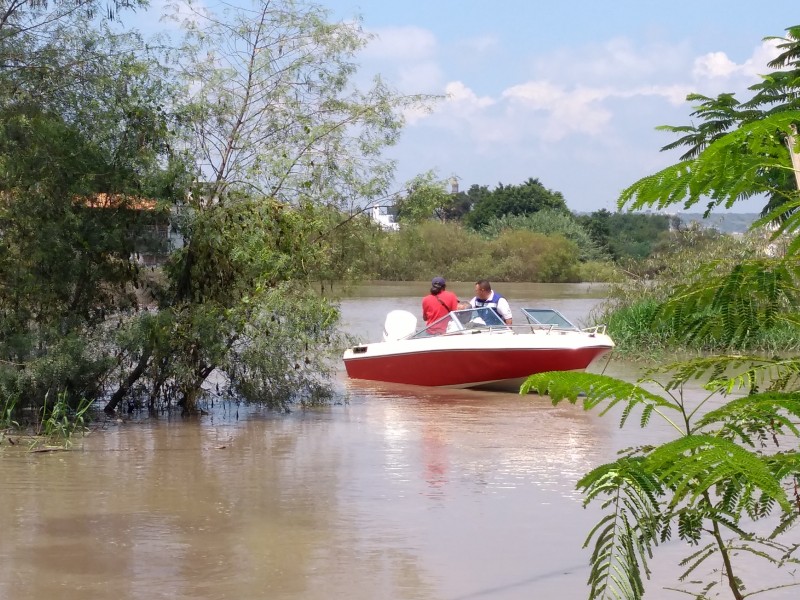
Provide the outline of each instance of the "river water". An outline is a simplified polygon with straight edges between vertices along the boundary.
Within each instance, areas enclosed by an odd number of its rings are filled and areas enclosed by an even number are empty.
[[[580,547],[600,512],[583,506],[574,482],[595,465],[614,459],[617,449],[666,437],[665,427],[618,430],[614,417],[603,418],[570,405],[552,407],[546,399],[505,393],[430,389],[349,381],[341,370],[336,381],[342,400],[328,407],[283,414],[226,405],[199,419],[111,420],[99,424],[69,452],[31,453],[0,444],[0,598],[4,600],[77,599],[334,599],[503,600],[587,597],[588,552]],[[369,285],[341,303],[346,328],[368,341],[379,339],[384,314],[395,307],[418,311],[425,284]],[[516,309],[525,305],[553,306],[583,325],[603,289],[586,286],[508,286],[501,289]],[[659,589],[674,583],[674,570],[657,562],[650,597],[681,597]],[[659,552],[667,566],[690,551],[672,542]],[[764,586],[774,572],[745,566],[744,574]],[[635,368],[611,361],[609,373],[634,379]],[[799,592],[781,590],[758,598],[796,598]],[[469,298],[469,284],[454,292]],[[607,367],[604,358],[592,371]]]

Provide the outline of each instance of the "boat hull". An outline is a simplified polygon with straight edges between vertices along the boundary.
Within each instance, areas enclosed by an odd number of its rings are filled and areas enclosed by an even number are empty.
[[[441,343],[428,342],[428,348],[417,340],[396,343],[394,347],[386,343],[371,344],[348,350],[343,358],[349,378],[424,386],[518,390],[522,382],[531,374],[549,371],[584,370],[597,358],[612,349],[614,343],[604,335],[589,337],[584,334],[571,334],[566,336],[552,336],[553,344],[542,344],[542,336],[511,335],[507,336],[484,336],[482,343],[466,347],[447,344],[444,336]]]

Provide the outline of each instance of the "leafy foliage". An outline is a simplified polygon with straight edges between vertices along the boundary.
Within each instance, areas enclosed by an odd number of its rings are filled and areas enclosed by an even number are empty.
[[[669,216],[637,213],[612,213],[604,209],[586,215],[578,215],[575,220],[588,232],[595,245],[618,261],[646,259],[652,255],[671,228],[677,229],[677,224]]]
[[[620,206],[626,205],[635,210],[650,207],[661,209],[681,202],[685,210],[707,198],[707,212],[716,207],[730,208],[736,202],[759,194],[772,193],[781,194],[785,202],[791,202],[794,193],[777,190],[771,180],[765,177],[765,173],[793,171],[784,139],[791,133],[793,124],[800,121],[800,111],[792,110],[772,114],[754,122],[748,123],[713,140],[693,158],[682,161],[644,178],[623,190],[619,200]],[[783,210],[774,209],[782,214],[791,207],[784,206]]]
[[[365,91],[351,84],[358,67],[353,57],[370,40],[357,22],[331,22],[324,7],[287,0],[262,1],[247,8],[226,7],[217,15],[206,8],[193,12],[189,19],[179,9],[171,16],[182,25],[186,37],[174,61],[188,98],[182,109],[186,125],[185,136],[193,154],[202,165],[208,183],[198,201],[206,203],[225,199],[232,190],[294,204],[301,198],[313,198],[316,203],[347,208],[386,196],[394,165],[382,157],[382,149],[395,143],[403,123],[401,108],[426,108],[428,97],[395,95],[379,78]]]
[[[433,173],[429,172],[412,179],[407,185],[407,194],[396,202],[397,217],[404,225],[412,223],[421,223],[433,217],[441,221],[446,220],[445,213],[447,207],[451,205],[453,198],[445,189],[445,182],[437,181]]]
[[[491,193],[487,185],[472,184],[466,192],[460,191],[453,197],[451,203],[444,208],[443,213],[444,219],[448,221],[455,221],[464,222],[468,214],[472,209],[473,206]]]
[[[85,425],[88,410],[92,403],[83,397],[78,403],[69,401],[67,392],[60,392],[50,407],[47,403],[47,397],[41,411],[41,416],[38,426],[37,435],[42,436],[47,440],[59,442],[67,448],[71,446],[71,438],[75,435],[86,431]],[[34,447],[38,444],[39,440],[34,440]]]
[[[616,462],[596,468],[579,482],[589,501],[602,497],[607,514],[589,537],[594,543],[590,597],[638,598],[643,594],[642,575],[648,575],[647,557],[658,539],[667,540],[676,527],[680,539],[698,548],[683,561],[682,581],[715,558],[720,562],[713,571],[720,574],[693,592],[696,598],[708,598],[714,586],[726,584],[735,599],[744,599],[746,587],[737,567],[738,561],[760,559],[779,567],[798,563],[798,543],[782,541],[800,517],[800,490],[798,359],[721,354],[685,361],[651,370],[634,385],[591,374],[547,373],[530,376],[521,390],[550,393],[553,402],[582,400],[586,410],[605,402],[605,413],[618,406],[623,425],[634,410],[640,410],[643,428],[656,416],[663,418],[679,435],[663,444],[629,449]],[[741,103],[728,93],[714,98],[693,94],[688,100],[701,102],[693,115],[701,121],[697,126],[663,128],[683,136],[664,149],[689,146],[679,162],[635,183],[622,192],[618,206],[636,209],[706,203],[706,212],[761,194],[769,198],[759,225],[776,225],[772,238],[789,237],[784,256],[774,257],[754,247],[721,259],[693,261],[684,281],[674,277],[648,286],[624,308],[646,308],[647,315],[640,323],[663,333],[665,321],[672,340],[729,350],[747,347],[760,334],[782,324],[794,330],[798,322],[797,253],[800,248],[800,153],[798,144],[800,28],[792,27],[781,41],[781,54],[770,66],[789,69],[765,76],[749,102]],[[710,394],[693,405],[684,396],[684,387],[700,379]],[[758,534],[760,520],[774,527],[768,536]],[[663,395],[638,392],[641,387],[662,389]],[[722,401],[710,411],[705,404],[719,395]],[[638,552],[630,540],[636,539],[643,545]],[[798,584],[792,580],[778,587]]]
[[[112,35],[94,30],[89,13],[97,4],[86,2],[69,8],[59,2],[49,14],[45,4],[14,5],[16,12],[3,24],[0,58],[13,66],[0,79],[0,173],[0,228],[4,242],[0,250],[0,361],[0,389],[20,411],[31,407],[39,411],[47,399],[66,392],[69,403],[101,394],[115,360],[109,332],[127,315],[140,309],[149,275],[137,260],[137,253],[156,250],[150,231],[165,222],[166,207],[186,180],[182,160],[168,151],[169,121],[160,104],[168,90],[155,72],[148,78],[151,61],[136,55],[133,37]],[[142,211],[136,207],[144,200],[154,210]]]
[[[717,346],[724,348],[740,348],[760,330],[769,330],[781,321],[796,327],[800,322],[800,315],[793,312],[800,303],[797,268],[795,264],[761,259],[739,262],[729,271],[720,271],[718,263],[709,263],[696,271],[691,283],[677,286],[671,298],[663,305],[659,317],[668,319],[672,330],[682,332],[682,338],[691,342],[713,340]]]
[[[790,263],[780,265],[763,257],[764,235],[757,231],[745,236],[726,236],[693,227],[673,233],[651,258],[638,264],[636,273],[628,272],[631,276],[610,286],[607,300],[602,306],[597,320],[608,324],[613,331],[618,353],[653,356],[667,352],[748,351],[781,352],[800,347],[800,341],[792,314],[795,299],[794,266]],[[735,321],[737,326],[726,334],[723,330],[724,323]],[[761,290],[759,286],[771,279],[774,283],[770,288]]]
[[[780,54],[767,65],[774,70],[761,77],[761,81],[748,88],[754,93],[750,100],[741,103],[731,94],[722,94],[714,98],[691,93],[686,100],[699,103],[692,114],[700,124],[680,127],[664,126],[659,129],[682,134],[681,138],[661,149],[668,150],[688,145],[689,150],[680,157],[681,165],[692,169],[693,190],[688,193],[675,187],[672,202],[694,203],[698,199],[697,192],[711,196],[707,211],[722,203],[729,205],[739,199],[762,193],[769,199],[761,214],[778,223],[797,211],[792,204],[795,191],[800,187],[800,175],[797,171],[800,159],[797,148],[796,129],[797,117],[775,118],[786,112],[796,112],[800,107],[797,90],[800,83],[800,26],[788,27],[786,37],[769,37],[764,39],[777,43]],[[718,168],[730,167],[747,174],[741,182],[727,186],[721,185],[706,168],[714,169],[714,160]],[[646,203],[654,201],[644,189],[640,198]],[[790,166],[782,157],[793,155]],[[634,198],[626,191],[623,195],[626,201]],[[662,171],[670,181],[672,176]],[[717,174],[724,179],[724,171]],[[640,193],[629,188],[635,195]]]
[[[480,193],[470,212],[466,214],[465,221],[467,226],[475,230],[482,230],[492,219],[502,217],[506,215],[522,215],[531,214],[544,209],[560,210],[567,212],[566,204],[562,194],[545,188],[539,180],[531,178],[519,185],[500,185],[489,193]]]
[[[250,313],[240,338],[222,364],[233,384],[233,393],[246,400],[288,410],[290,405],[296,403],[303,405],[317,404],[329,399],[332,391],[323,381],[334,374],[333,358],[339,356],[338,349],[348,342],[337,329],[339,316],[338,309],[321,302],[319,295],[284,285],[271,290],[256,310]],[[288,311],[283,297],[290,293],[296,299]]]
[[[558,372],[531,375],[521,387],[521,393],[548,393],[554,405],[566,399],[574,404],[580,399],[586,411],[603,405],[601,415],[619,408],[622,428],[635,409],[641,413],[640,426],[647,427],[655,414],[679,434],[676,439],[659,445],[627,449],[618,460],[595,468],[578,482],[587,504],[598,500],[606,514],[589,534],[586,544],[595,544],[591,559],[590,598],[641,598],[645,591],[643,579],[649,576],[648,561],[655,546],[670,538],[675,528],[680,539],[695,547],[708,534],[714,539],[681,563],[687,568],[682,579],[716,556],[723,562],[722,574],[738,599],[744,584],[733,573],[733,560],[742,550],[776,565],[800,562],[795,555],[797,544],[781,544],[777,538],[799,519],[797,486],[800,481],[800,462],[791,442],[800,436],[797,420],[800,415],[800,394],[771,392],[746,396],[727,402],[703,415],[698,412],[711,395],[694,406],[687,405],[680,390],[698,372],[685,369],[666,385],[653,378],[654,372],[634,384],[595,374]],[[775,515],[778,523],[769,537],[759,536],[754,524]],[[716,381],[714,390],[729,388],[732,384]],[[658,395],[644,388],[660,387],[667,395]]]
[[[482,234],[489,238],[498,238],[505,230],[525,230],[550,236],[560,236],[574,243],[579,250],[581,263],[591,260],[608,260],[608,256],[595,242],[584,228],[580,225],[572,214],[557,210],[549,209],[543,209],[535,213],[527,215],[506,215],[492,220],[482,229]]]
[[[523,281],[568,282],[578,280],[579,253],[576,245],[560,236],[548,236],[522,229],[505,231],[496,239],[487,240],[455,223],[441,223],[429,221],[413,227],[407,226],[385,237],[380,259],[374,266],[375,278],[393,280],[418,280],[421,273],[440,273],[450,280],[472,281],[477,273],[494,281]]]
[[[579,481],[577,487],[586,493],[587,503],[598,498],[602,499],[602,506],[609,513],[589,532],[584,548],[594,539],[595,544],[591,559],[592,566],[588,583],[590,587],[590,598],[642,598],[645,590],[643,579],[640,574],[643,569],[648,574],[647,561],[651,554],[651,547],[658,542],[661,523],[658,498],[662,489],[660,482],[644,469],[640,459],[623,459],[612,465],[606,465],[594,470]]]
[[[0,389],[16,411],[39,407],[63,389],[70,398],[107,398],[109,413],[120,406],[160,408],[178,405],[191,412],[210,391],[212,374],[227,393],[277,406],[324,397],[331,353],[342,344],[334,329],[336,306],[308,290],[312,280],[337,279],[353,275],[345,247],[375,233],[351,208],[386,196],[394,165],[380,153],[395,141],[403,123],[401,108],[424,105],[426,98],[398,96],[379,80],[364,90],[353,85],[354,55],[370,39],[356,23],[329,23],[325,9],[288,0],[257,2],[251,10],[229,6],[216,15],[207,9],[178,13],[187,38],[179,48],[144,44],[136,32],[114,33],[95,18],[99,4],[82,0],[76,3],[16,2],[0,10],[0,119],[0,228],[4,242],[0,252]],[[178,247],[162,267],[144,267],[139,253],[155,250],[163,258],[167,241],[152,235],[152,229],[171,230]],[[269,351],[272,339],[281,343],[280,358]],[[112,3],[112,9],[139,6],[139,2]]]
[[[509,281],[574,282],[578,280],[577,267],[579,260],[579,251],[575,244],[561,236],[547,236],[527,230],[507,230],[488,244],[492,263],[484,276],[496,281],[509,280]]]

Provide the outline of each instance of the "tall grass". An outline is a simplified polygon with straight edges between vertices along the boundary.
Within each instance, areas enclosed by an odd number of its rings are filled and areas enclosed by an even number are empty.
[[[661,356],[670,345],[670,332],[663,326],[654,329],[654,320],[660,303],[653,300],[643,300],[608,312],[600,321],[606,323],[609,332],[612,336],[616,345],[615,354],[625,358],[636,358],[655,359]]]
[[[736,238],[694,228],[673,234],[671,241],[652,257],[635,265],[635,272],[631,269],[630,276],[609,286],[609,297],[593,315],[597,322],[605,322],[617,346],[614,352],[620,356],[634,359],[657,360],[667,355],[672,358],[714,352],[749,352],[759,354],[778,354],[800,350],[800,330],[784,322],[748,338],[747,347],[729,348],[720,341],[708,336],[686,343],[669,320],[661,317],[660,308],[677,286],[702,282],[698,280],[698,267],[714,262],[720,272],[730,268],[738,262],[759,255],[763,250],[764,238],[757,234]]]
[[[58,444],[69,448],[72,444],[71,438],[77,434],[82,434],[87,430],[86,426],[87,414],[92,402],[82,397],[74,408],[69,401],[69,396],[66,390],[58,393],[52,405],[48,405],[48,394],[45,395],[44,403],[40,410],[40,417],[36,429],[36,435],[41,439],[35,441],[33,445],[36,446],[40,440]]]
[[[0,429],[19,428],[19,423],[14,418],[14,414],[17,403],[17,398],[11,396],[7,396],[3,398],[2,411],[0,414]]]

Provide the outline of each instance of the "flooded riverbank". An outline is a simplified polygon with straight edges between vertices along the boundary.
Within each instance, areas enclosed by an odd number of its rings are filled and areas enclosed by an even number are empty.
[[[669,436],[665,428],[618,430],[615,417],[603,418],[571,405],[553,407],[545,398],[479,391],[430,389],[349,381],[340,370],[336,383],[341,401],[318,409],[281,414],[225,404],[203,417],[102,423],[69,452],[34,454],[6,446],[0,447],[0,599],[35,600],[51,597],[65,600],[235,599],[320,600],[324,599],[507,600],[586,597],[589,553],[580,547],[599,514],[594,506],[584,509],[574,482],[595,465],[614,459],[617,449]],[[366,296],[343,301],[343,314],[354,334],[369,335],[388,309],[419,304],[419,296],[386,295],[380,302]],[[578,301],[588,310],[598,299],[590,297],[563,297],[553,292],[545,304],[570,312]],[[674,571],[657,562],[651,597],[673,597],[658,587],[674,583]],[[672,542],[659,552],[667,564],[688,553],[686,547]],[[628,365],[611,363],[608,368],[617,376],[636,377]],[[759,596],[771,600],[796,598],[796,589]],[[768,582],[772,573],[767,568],[754,581]],[[516,306],[537,298],[517,296]]]
[[[107,426],[77,443],[73,452],[42,455],[5,452],[1,460],[4,484],[0,552],[0,597],[7,598],[324,598],[521,598],[567,572],[574,574],[571,586],[579,594],[585,574],[585,561],[578,549],[590,521],[573,489],[575,479],[607,451],[601,447],[607,425],[578,410],[522,401],[515,395],[441,391],[429,394],[370,386],[347,386],[348,404],[286,415],[250,413],[245,418],[218,423],[167,421]]]

